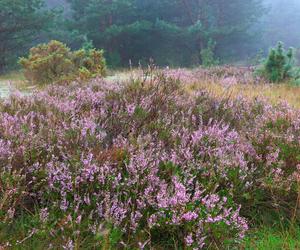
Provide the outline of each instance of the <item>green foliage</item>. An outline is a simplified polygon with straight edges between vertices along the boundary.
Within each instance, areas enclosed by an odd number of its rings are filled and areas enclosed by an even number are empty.
[[[267,58],[264,62],[262,66],[258,71],[258,75],[259,74],[263,76],[267,79],[272,82],[278,82],[292,79],[297,77],[293,74],[295,65],[294,55],[293,48],[289,48],[287,52],[283,47],[283,43],[279,42],[276,48],[271,49]]]
[[[41,84],[45,84],[60,80],[64,77],[72,74],[73,67],[73,63],[70,59],[70,49],[66,47],[67,46],[57,41],[53,41],[48,44],[42,44],[35,47],[30,50],[29,58],[21,58],[19,62],[24,68],[24,73],[26,78],[33,83]]]
[[[34,84],[47,84],[55,82],[70,81],[74,80],[79,77],[81,79],[86,80],[99,75],[102,76],[105,74],[105,62],[102,51],[96,50],[86,46],[85,49],[78,50],[73,52],[64,44],[58,41],[52,41],[47,44],[41,44],[31,49],[28,58],[21,58],[19,62],[23,67],[25,77]]]
[[[43,0],[13,0],[15,1],[7,0],[1,0],[0,5],[0,71],[4,71],[10,66],[15,64],[18,56],[24,52],[27,48],[31,46],[33,40],[36,40],[42,31],[46,31],[51,23],[55,13],[44,10]]]
[[[14,215],[15,210],[10,210],[10,209],[19,207],[20,203],[24,198],[26,195],[24,191],[25,189],[23,185],[24,183],[24,177],[20,172],[16,171],[7,171],[4,173],[0,173],[0,221],[5,222],[10,221],[12,216]]]
[[[250,29],[263,13],[263,0],[252,0],[246,1],[234,0],[229,4],[220,0],[204,1],[192,0],[188,1],[166,0],[162,1],[152,0],[120,0],[116,1],[96,0],[79,1],[75,0],[37,0],[21,1],[1,0],[0,5],[0,70],[6,69],[9,64],[16,64],[17,58],[23,55],[30,48],[39,43],[46,43],[52,40],[62,41],[74,50],[80,48],[83,42],[93,41],[95,48],[103,48],[109,65],[113,67],[127,66],[130,60],[134,67],[141,62],[146,64],[150,57],[154,59],[156,64],[166,66],[186,66],[195,65],[203,60],[205,65],[217,64],[217,61],[212,60],[211,54],[214,50],[215,56],[225,61],[231,58],[236,59],[242,57],[244,58],[257,49],[253,44],[260,44],[253,40],[257,36]],[[204,48],[212,39],[218,45],[210,47]]]
[[[116,51],[113,52],[109,53],[108,54],[107,59],[108,65],[112,67],[113,68],[122,66],[121,65],[121,58],[120,54]]]
[[[264,53],[263,49],[260,49],[254,56],[248,59],[248,63],[251,65],[256,65],[254,66],[262,64],[264,61]]]
[[[262,0],[252,0],[248,1],[234,0],[229,4],[225,1],[214,0],[210,1],[202,1],[194,0],[186,1],[166,0],[162,1],[152,0],[122,0],[116,1],[94,0],[81,1],[75,0],[68,0],[73,11],[73,18],[70,22],[71,30],[77,30],[82,34],[86,34],[88,39],[92,40],[95,46],[105,49],[109,64],[113,66],[128,66],[129,59],[134,66],[141,62],[146,62],[152,57],[158,65],[187,66],[195,64],[202,60],[209,65],[217,63],[212,56],[214,50],[217,57],[237,57],[237,55],[246,55],[250,50],[250,44],[254,42],[249,37],[254,34],[248,31],[263,13]],[[215,41],[215,44],[209,40]]]
[[[103,51],[92,49],[87,48],[85,49],[78,50],[72,53],[71,54],[72,61],[74,65],[75,73],[76,75],[76,71],[79,69],[83,70],[90,73],[90,77],[100,76],[104,76],[106,68],[105,67],[105,61],[103,55]]]
[[[85,40],[82,45],[82,49],[86,51],[92,50],[94,47],[93,43],[90,39],[89,41],[85,36]]]
[[[201,56],[202,65],[205,67],[209,67],[214,66],[219,64],[219,61],[216,59],[215,58],[214,51],[216,46],[216,42],[214,42],[210,39],[208,43],[207,47],[200,52]]]
[[[276,227],[272,226],[264,226],[250,234],[248,236],[245,240],[245,247],[242,249],[253,250],[258,250],[281,249],[299,249],[300,245],[300,228],[296,226],[293,230],[286,229],[282,229],[276,225]]]

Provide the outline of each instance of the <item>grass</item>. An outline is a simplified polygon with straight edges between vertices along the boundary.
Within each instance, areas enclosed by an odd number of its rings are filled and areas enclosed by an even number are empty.
[[[295,228],[283,230],[277,227],[266,226],[262,226],[261,228],[255,229],[248,233],[243,244],[239,249],[244,250],[296,250],[300,249],[300,228],[299,226]],[[19,220],[13,225],[8,228],[1,228],[1,222],[0,225],[0,241],[3,245],[8,239],[16,245],[11,249],[19,250],[24,249],[28,250],[33,249],[48,249],[50,240],[49,235],[45,234],[46,230],[39,230],[34,234],[28,234],[28,229],[34,227],[39,228],[39,219],[31,216],[21,216]],[[89,241],[96,243],[95,239],[89,239]],[[17,240],[22,243],[20,246],[17,242]],[[59,239],[57,242],[57,246],[59,246]],[[0,250],[1,248],[1,244],[0,245]],[[81,249],[80,247],[77,249]],[[86,241],[87,239],[83,240]]]
[[[0,97],[7,97],[9,94],[11,89],[15,89],[25,94],[30,94],[33,90],[38,88],[38,86],[30,85],[26,80],[22,72],[20,71],[13,71],[8,73],[0,75]]]
[[[3,85],[9,85],[19,90],[24,90],[28,87],[28,83],[27,83],[25,78],[23,74],[21,72],[17,71],[12,71],[14,72],[5,73],[7,74],[0,75],[0,86]]]
[[[25,89],[28,87],[28,83],[27,83],[25,78],[23,74],[21,72],[17,71],[12,71],[14,72],[5,73],[7,74],[0,75],[0,84],[4,85],[4,84],[8,85],[9,84],[13,86],[14,88],[21,89],[19,90]]]
[[[19,71],[14,71],[1,75],[0,76],[0,80],[5,81],[3,80],[19,81],[24,81],[25,79],[24,75]]]
[[[251,250],[282,250],[280,249],[288,250],[295,250],[300,249],[300,227],[297,227],[292,230],[286,229],[288,230],[282,230],[276,227],[264,226],[259,229],[251,232],[247,237],[244,245],[244,249]]]
[[[186,88],[187,90],[192,92],[201,89],[205,89],[209,91],[218,96],[222,96],[230,94],[233,99],[238,96],[242,96],[246,97],[250,99],[254,99],[259,97],[263,97],[273,104],[286,101],[292,106],[296,108],[300,108],[300,87],[298,86],[287,83],[269,84],[259,84],[255,85],[251,84],[237,84],[230,86],[225,86],[217,82],[197,81],[196,83],[188,84]],[[110,71],[108,75],[107,79],[113,81],[125,81],[140,75],[143,73],[139,70],[134,68],[134,70]]]
[[[9,241],[13,243],[14,245],[13,249],[19,250],[24,249],[47,249],[47,235],[41,235],[40,231],[38,235],[33,233],[32,236],[28,235],[28,230],[32,228],[38,227],[39,219],[32,216],[25,216],[21,215],[19,219],[14,223],[9,226],[4,227],[0,222],[0,243],[5,245],[6,242]],[[22,245],[16,242],[22,242]],[[0,245],[0,250],[1,248],[1,244]],[[43,239],[44,236],[44,241]]]
[[[300,87],[285,83],[277,84],[252,85],[240,84],[233,85],[228,87],[223,85],[219,83],[205,82],[199,82],[193,83],[187,86],[187,90],[193,92],[193,91],[205,88],[206,89],[218,96],[229,95],[233,98],[235,98],[240,95],[251,99],[254,99],[258,97],[263,97],[269,100],[272,104],[276,104],[280,102],[286,101],[292,106],[296,108],[300,108]],[[10,82],[16,89],[27,92],[26,91],[35,86],[29,86],[25,79],[24,75],[19,71],[14,71],[0,76],[0,86],[2,81],[6,83]],[[141,74],[140,70],[123,70],[121,71],[112,71],[108,72],[107,80],[114,82],[122,81],[126,81]]]
[[[300,87],[291,85],[286,83],[279,84],[263,85],[250,85],[238,84],[228,87],[222,85],[217,83],[203,83],[199,82],[188,86],[189,91],[193,91],[205,88],[206,89],[218,96],[228,95],[229,94],[232,98],[236,98],[238,96],[242,96],[246,97],[250,99],[254,99],[258,97],[263,97],[267,99],[273,104],[277,104],[277,103],[286,101],[292,106],[296,108],[300,108]]]

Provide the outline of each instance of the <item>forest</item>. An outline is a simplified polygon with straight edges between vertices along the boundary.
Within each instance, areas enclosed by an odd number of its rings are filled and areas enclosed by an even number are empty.
[[[116,250],[296,250],[300,249],[300,16],[300,0],[4,0],[0,0],[0,250],[53,250]]]
[[[0,51],[0,70],[3,71],[17,66],[17,58],[26,54],[29,48],[40,43],[58,40],[65,43],[74,50],[80,48],[86,43],[92,43],[95,48],[104,49],[108,65],[115,68],[128,67],[130,62],[136,66],[140,63],[145,65],[152,57],[157,65],[177,67],[197,66],[203,63],[203,55],[209,51],[213,52],[215,63],[227,64],[225,63],[248,65],[253,63],[260,52],[266,53],[269,47],[275,45],[278,41],[282,41],[288,46],[299,47],[300,39],[298,28],[300,24],[300,18],[297,14],[300,9],[300,5],[297,0],[286,1],[280,0],[273,1],[261,0],[239,1],[241,0],[227,1],[215,0],[211,1],[205,0],[200,1],[196,0],[165,0],[161,1],[151,0],[129,0],[111,1],[89,0],[85,1],[75,0],[37,0],[19,1],[1,0],[0,4],[1,18],[0,34],[1,38]]]

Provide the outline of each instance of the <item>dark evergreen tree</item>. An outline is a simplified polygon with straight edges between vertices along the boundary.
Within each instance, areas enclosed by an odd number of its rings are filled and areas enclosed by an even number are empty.
[[[43,0],[1,0],[0,3],[0,71],[4,70],[12,63],[16,62],[17,57],[31,46],[38,37],[42,30],[46,30],[53,15],[52,13],[43,9]]]
[[[251,41],[250,29],[263,13],[262,0],[233,0],[229,2],[225,0],[129,0],[89,0],[85,1],[75,0],[68,0],[73,11],[73,28],[78,29],[94,42],[95,46],[106,49],[108,61],[113,64],[128,64],[129,58],[134,62],[141,60],[147,61],[152,56],[158,64],[188,65],[201,63],[200,51],[207,48],[209,40],[217,44],[215,52],[223,58],[242,54],[248,47]]]

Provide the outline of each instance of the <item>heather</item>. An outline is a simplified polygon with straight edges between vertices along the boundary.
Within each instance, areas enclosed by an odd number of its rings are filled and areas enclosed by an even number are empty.
[[[226,249],[243,248],[245,236],[267,218],[270,225],[292,223],[297,223],[299,219],[298,205],[299,201],[300,161],[299,139],[300,133],[300,112],[285,103],[274,105],[263,99],[250,100],[242,97],[219,96],[205,90],[187,91],[187,85],[194,82],[190,72],[183,70],[154,70],[150,67],[144,75],[123,82],[109,81],[98,78],[84,84],[74,82],[66,86],[53,85],[28,97],[16,93],[0,103],[0,246],[16,249],[30,248],[30,244],[40,244],[41,248],[88,249]],[[244,70],[218,67],[210,70],[196,70],[192,75],[196,78],[206,80],[215,77],[222,79],[254,77],[243,73],[239,77],[236,73]]]

